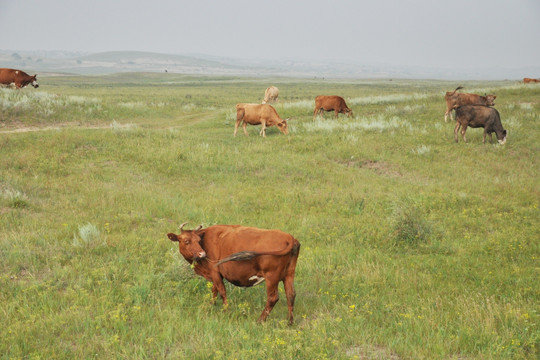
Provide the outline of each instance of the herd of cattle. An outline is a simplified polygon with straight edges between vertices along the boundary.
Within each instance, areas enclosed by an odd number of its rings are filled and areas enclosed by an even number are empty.
[[[446,92],[445,99],[447,107],[444,117],[446,123],[449,115],[452,119],[452,111],[456,111],[456,126],[454,130],[454,139],[458,143],[458,133],[461,129],[462,140],[466,142],[465,132],[468,127],[477,128],[484,128],[483,143],[488,133],[492,142],[492,134],[495,133],[500,144],[505,144],[507,132],[502,126],[499,113],[493,108],[496,95],[481,95],[457,92],[463,87],[459,86],[452,92]],[[288,134],[288,119],[282,119],[274,108],[266,103],[277,101],[279,93],[278,87],[272,86],[266,89],[262,104],[237,103],[236,107],[237,115],[234,132],[235,137],[241,123],[245,134],[248,135],[246,128],[247,124],[256,125],[261,125],[260,136],[266,137],[266,127],[275,126],[284,134]],[[344,99],[339,96],[332,96],[320,95],[315,98],[315,106],[313,114],[313,119],[325,111],[333,111],[336,119],[340,113],[352,117],[352,111],[347,105]]]
[[[250,287],[266,281],[267,300],[265,308],[259,318],[260,322],[264,322],[278,300],[278,283],[283,282],[287,299],[289,324],[293,324],[293,312],[295,297],[294,282],[295,270],[301,244],[291,235],[278,230],[268,230],[237,225],[216,225],[205,228],[201,225],[192,230],[184,230],[185,223],[180,226],[180,234],[168,233],[168,238],[174,242],[178,242],[181,255],[191,264],[196,273],[212,283],[213,302],[220,295],[224,305],[227,305],[226,290],[223,279],[237,286]],[[454,130],[454,138],[457,143],[459,129],[464,142],[467,127],[484,128],[484,143],[487,134],[495,133],[500,144],[505,144],[507,131],[503,129],[498,111],[493,108],[496,95],[483,96],[457,92],[463,87],[458,87],[452,92],[446,92],[445,99],[447,107],[444,117],[446,122],[449,114],[452,119],[452,110],[455,111],[456,126]],[[288,134],[287,119],[281,119],[274,107],[266,103],[278,101],[279,91],[274,85],[266,89],[262,104],[240,103],[236,105],[237,117],[234,132],[235,137],[240,123],[246,136],[246,124],[261,125],[260,135],[264,137],[266,128],[275,125],[283,134]],[[336,118],[340,113],[352,117],[352,111],[341,96],[316,96],[313,118],[325,111],[333,111]],[[0,68],[0,84],[9,85],[14,84],[16,88],[22,88],[30,84],[37,88],[36,75],[31,76],[20,70]],[[524,83],[540,81],[535,79],[524,78]]]

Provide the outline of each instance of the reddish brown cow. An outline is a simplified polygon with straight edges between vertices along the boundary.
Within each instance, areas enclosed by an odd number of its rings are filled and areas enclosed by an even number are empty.
[[[524,78],[523,81],[525,83],[539,83],[540,81],[540,79],[530,78]]]
[[[335,111],[335,117],[337,118],[339,113],[343,113],[350,117],[353,115],[352,110],[348,108],[345,101],[342,97],[338,96],[329,96],[321,95],[316,97],[315,102],[315,107],[313,115],[314,120],[318,114],[324,111]]]
[[[215,302],[218,292],[222,299],[224,306],[227,306],[226,290],[223,279],[237,286],[244,287],[250,287],[266,281],[267,299],[266,305],[258,321],[263,323],[279,299],[278,292],[278,285],[281,280],[284,285],[288,308],[288,321],[291,326],[293,322],[293,311],[295,298],[294,281],[295,270],[301,244],[290,234],[277,230],[268,230],[237,225],[215,225],[203,229],[201,225],[193,230],[182,230],[185,223],[180,226],[181,234],[168,233],[168,237],[171,241],[178,242],[181,255],[193,266],[195,273],[212,283],[213,302]]]
[[[23,88],[29,84],[31,84],[34,88],[38,88],[39,86],[36,78],[38,74],[31,76],[23,71],[14,69],[4,68],[0,68],[0,84],[5,85],[9,85],[14,84],[17,89]]]
[[[266,104],[252,104],[240,103],[236,105],[237,113],[237,119],[235,125],[234,136],[236,136],[239,125],[242,121],[242,125],[245,135],[248,136],[246,128],[247,124],[256,125],[261,124],[261,130],[259,134],[264,137],[266,128],[271,126],[276,125],[281,132],[288,135],[288,127],[287,122],[289,119],[282,120],[274,108],[270,105]]]
[[[455,141],[458,142],[458,133],[461,126],[461,135],[465,143],[466,141],[465,132],[466,134],[467,127],[477,128],[481,127],[484,128],[483,143],[485,143],[486,136],[488,133],[490,137],[490,141],[492,141],[492,133],[495,132],[497,136],[498,141],[502,146],[506,143],[507,131],[503,128],[498,111],[493,108],[481,105],[466,105],[456,108],[456,125],[454,132]]]
[[[452,110],[456,109],[457,107],[470,104],[490,106],[494,106],[495,95],[491,95],[481,96],[476,94],[466,93],[455,93],[459,90],[464,88],[459,86],[452,92],[446,92],[445,98],[447,109],[445,113],[445,122],[447,122],[447,118],[449,114],[452,120]]]
[[[265,104],[269,102],[273,102],[277,101],[279,94],[279,90],[278,88],[274,86],[271,86],[266,89],[263,101],[262,100],[262,104]]]

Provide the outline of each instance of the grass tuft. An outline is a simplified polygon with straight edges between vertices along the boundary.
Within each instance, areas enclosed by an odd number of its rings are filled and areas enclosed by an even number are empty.
[[[393,237],[394,245],[401,246],[415,247],[427,244],[430,240],[433,233],[433,226],[425,217],[422,211],[412,204],[404,204],[396,208],[394,214]]]
[[[72,244],[75,247],[94,248],[106,245],[106,243],[101,233],[95,225],[89,223],[85,225],[79,226],[77,234],[74,234]]]

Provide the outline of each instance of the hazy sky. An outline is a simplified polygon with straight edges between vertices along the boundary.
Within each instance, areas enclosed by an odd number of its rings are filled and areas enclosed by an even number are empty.
[[[148,1],[126,0],[0,0],[0,50],[62,50],[92,52],[119,50],[147,51],[174,54],[189,54],[198,53],[239,58],[270,59],[340,60],[371,64],[377,63],[442,67],[507,67],[538,66],[540,62],[540,0],[377,0],[373,1],[353,0],[189,0],[158,0]]]

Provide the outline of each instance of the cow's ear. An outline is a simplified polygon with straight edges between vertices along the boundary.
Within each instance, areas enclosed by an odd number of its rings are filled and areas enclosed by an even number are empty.
[[[176,234],[172,233],[168,233],[167,235],[170,240],[176,242],[178,242],[179,241]]]
[[[204,237],[206,229],[204,228],[199,228],[195,230],[194,229],[195,234],[202,238]]]

